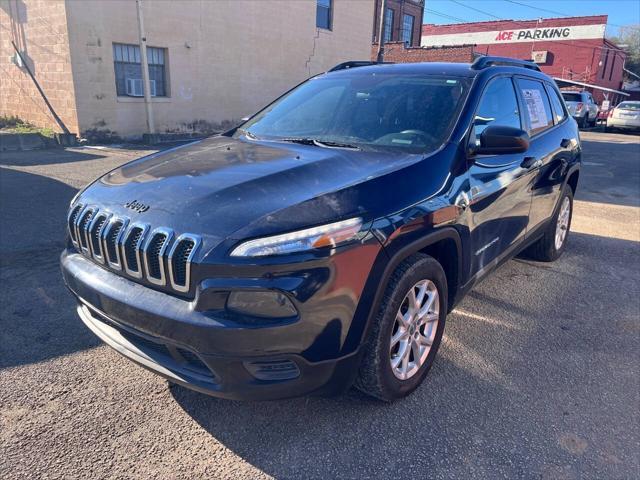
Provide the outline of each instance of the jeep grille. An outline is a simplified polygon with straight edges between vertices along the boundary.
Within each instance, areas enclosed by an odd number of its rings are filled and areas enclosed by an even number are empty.
[[[174,232],[170,229],[162,227],[152,229],[148,223],[131,223],[128,218],[101,211],[97,207],[78,205],[71,209],[68,218],[68,227],[71,240],[76,249],[85,256],[113,270],[119,271],[130,277],[137,279],[145,279],[154,285],[167,286],[178,292],[185,293],[191,289],[191,267],[193,258],[201,242],[199,235],[186,233],[175,238]]]

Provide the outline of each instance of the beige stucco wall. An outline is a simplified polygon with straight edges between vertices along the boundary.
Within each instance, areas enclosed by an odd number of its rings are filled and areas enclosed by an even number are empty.
[[[17,116],[38,126],[52,128],[56,131],[61,131],[25,69],[20,68],[12,62],[11,58],[14,54],[12,40],[24,54],[35,76],[58,115],[72,132],[78,131],[73,80],[72,76],[67,29],[66,6],[64,0],[0,0],[0,116]]]
[[[320,30],[315,27],[316,0],[145,0],[143,4],[148,46],[168,48],[168,77],[170,88],[169,98],[155,98],[152,103],[157,131],[188,130],[193,121],[202,120],[214,124],[235,120],[251,113],[304,79],[345,60],[369,58],[374,0],[334,0],[333,31]],[[80,128],[83,132],[92,129],[112,131],[123,137],[141,135],[146,129],[143,99],[116,97],[113,61],[112,43],[137,43],[137,20],[134,0],[97,0],[89,1],[67,0],[67,13],[74,79]]]

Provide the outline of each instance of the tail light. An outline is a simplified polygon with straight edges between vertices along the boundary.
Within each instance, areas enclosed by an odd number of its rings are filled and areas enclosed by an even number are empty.
[[[608,113],[608,117],[610,118],[613,117],[614,111],[613,107]]]
[[[581,111],[584,106],[585,105],[581,102],[579,103],[578,103],[576,107],[576,111]]]

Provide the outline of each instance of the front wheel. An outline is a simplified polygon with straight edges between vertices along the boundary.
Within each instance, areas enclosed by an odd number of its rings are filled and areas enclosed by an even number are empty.
[[[447,285],[445,273],[439,263],[433,258],[424,254],[414,254],[401,263],[392,275],[365,345],[365,349],[355,386],[363,392],[385,401],[390,401],[406,396],[420,385],[433,363],[443,335],[447,310]]]
[[[560,257],[566,247],[566,244],[571,224],[573,203],[573,192],[569,186],[565,186],[555,213],[541,238],[528,249],[527,253],[535,260],[549,262],[554,261]]]

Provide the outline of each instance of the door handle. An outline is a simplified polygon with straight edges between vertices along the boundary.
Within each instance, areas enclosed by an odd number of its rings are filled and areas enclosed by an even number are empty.
[[[538,159],[534,158],[536,157],[525,157],[520,166],[523,168],[527,169],[538,165],[539,163]]]
[[[571,141],[570,140],[565,138],[566,139],[562,139],[560,144],[561,148],[567,148],[571,143]]]

